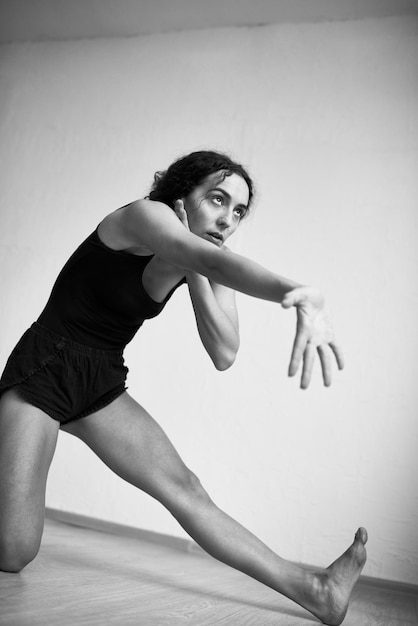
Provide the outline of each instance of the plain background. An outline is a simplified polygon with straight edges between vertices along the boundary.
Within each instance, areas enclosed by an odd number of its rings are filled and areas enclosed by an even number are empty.
[[[0,322],[2,330],[0,357],[2,363],[26,327],[41,313],[55,277],[69,255],[108,212],[147,193],[155,170],[162,169],[178,156],[193,149],[212,148],[227,151],[250,168],[259,190],[254,215],[243,225],[231,247],[285,276],[321,287],[327,295],[347,364],[330,389],[323,389],[318,368],[310,391],[304,392],[286,374],[295,325],[294,311],[239,295],[242,345],[236,364],[225,373],[216,372],[200,344],[186,287],[181,287],[159,319],[147,322],[126,352],[130,393],[143,404],[164,428],[188,465],[196,472],[216,502],[287,559],[326,566],[347,546],[359,524],[368,527],[370,538],[366,575],[413,583],[418,583],[417,412],[417,170],[418,20],[412,16],[333,22],[285,24],[244,28],[218,28],[126,38],[8,44],[0,46],[1,276]],[[178,536],[185,534],[158,503],[119,480],[80,442],[63,433],[50,471],[47,506]]]

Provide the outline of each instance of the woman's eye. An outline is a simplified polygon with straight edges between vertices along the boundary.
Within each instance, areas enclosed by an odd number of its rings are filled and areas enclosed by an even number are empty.
[[[241,208],[237,208],[236,207],[235,212],[238,216],[240,218],[244,217],[245,213],[245,210]]]
[[[223,197],[221,196],[214,196],[212,200],[218,204],[222,204],[223,202]]]

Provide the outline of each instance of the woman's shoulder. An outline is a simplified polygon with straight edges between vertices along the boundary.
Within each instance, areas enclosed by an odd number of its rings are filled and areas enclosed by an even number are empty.
[[[102,243],[113,250],[129,252],[139,255],[144,256],[152,254],[148,247],[136,241],[134,246],[130,234],[129,222],[132,220],[132,213],[141,213],[144,209],[149,201],[140,199],[125,205],[108,214],[100,223],[97,228],[97,234]]]
[[[116,251],[122,251],[140,256],[157,255],[171,264],[198,270],[195,262],[203,253],[206,258],[213,253],[215,247],[194,235],[182,224],[173,209],[162,202],[143,199],[131,203],[111,213],[103,219],[98,228],[98,235],[104,244]]]

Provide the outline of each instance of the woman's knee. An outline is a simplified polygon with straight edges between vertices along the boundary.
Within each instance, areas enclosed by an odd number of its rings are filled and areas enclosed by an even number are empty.
[[[186,468],[184,472],[174,480],[173,480],[169,486],[169,494],[170,500],[173,500],[177,504],[184,502],[191,502],[196,504],[197,501],[202,502],[209,502],[210,498],[207,492],[204,488],[199,479],[193,472]]]
[[[208,494],[204,488],[200,480],[197,475],[190,471],[189,470],[189,474],[187,478],[187,482],[185,486],[186,492],[199,497],[205,498],[209,498]]]
[[[0,571],[14,573],[18,573],[35,558],[38,553],[40,543],[37,538],[31,539],[25,539],[8,537],[0,539]]]

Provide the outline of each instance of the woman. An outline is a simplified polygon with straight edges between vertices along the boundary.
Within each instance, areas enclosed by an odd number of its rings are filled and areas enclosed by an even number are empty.
[[[201,340],[217,370],[227,369],[233,362],[239,346],[238,319],[234,296],[235,290],[297,309],[297,329],[288,373],[293,377],[302,365],[301,387],[308,387],[316,353],[319,357],[325,386],[331,384],[331,355],[335,356],[339,369],[344,365],[319,291],[296,284],[227,249],[225,243],[247,215],[253,198],[253,183],[244,168],[223,154],[208,151],[191,153],[172,164],[166,172],[157,173],[150,196],[110,213],[70,258],[57,279],[48,302],[37,322],[24,334],[7,363],[0,385],[0,569],[16,573],[35,557],[39,548],[43,527],[46,478],[60,428],[83,440],[118,475],[157,499],[174,515],[181,525],[209,554],[253,577],[297,602],[327,624],[340,624],[346,614],[350,593],[365,563],[367,532],[360,527],[350,548],[328,568],[312,573],[277,556],[253,535],[215,506],[195,475],[185,465],[160,427],[126,392],[123,350],[145,319],[158,315],[178,285],[187,282]]]

